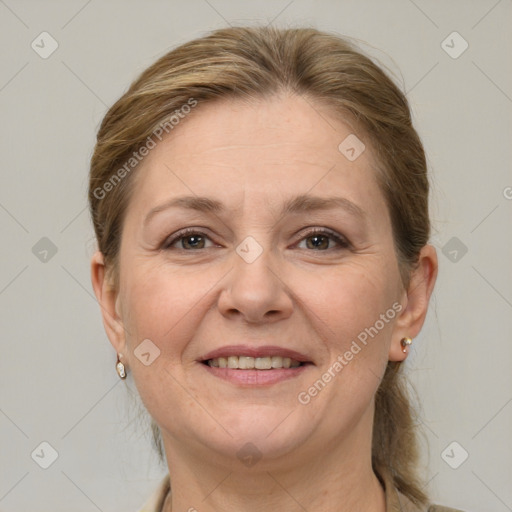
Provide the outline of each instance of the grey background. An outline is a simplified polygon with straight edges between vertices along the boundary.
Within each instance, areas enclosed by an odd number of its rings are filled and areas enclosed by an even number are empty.
[[[433,184],[432,213],[435,229],[432,241],[439,251],[440,274],[427,324],[413,346],[407,365],[420,398],[424,428],[430,449],[425,451],[425,475],[435,500],[469,511],[512,511],[512,371],[512,281],[511,262],[512,160],[511,127],[512,97],[512,4],[511,0],[449,1],[322,1],[296,0],[241,2],[231,0],[151,1],[55,1],[0,0],[0,92],[2,157],[0,199],[1,252],[0,283],[1,339],[0,376],[0,511],[105,511],[137,510],[167,469],[158,465],[147,431],[148,423],[133,395],[133,382],[120,382],[114,370],[115,354],[104,333],[89,277],[89,259],[95,247],[86,206],[87,171],[97,128],[105,112],[139,72],[172,47],[226,24],[270,23],[282,26],[310,25],[367,41],[362,47],[397,74],[412,105],[416,124],[427,149]],[[56,51],[44,60],[30,45],[45,30],[59,43]],[[470,44],[458,58],[452,58],[440,44],[455,30]],[[39,466],[52,457],[43,440],[59,453],[47,470]],[[463,48],[461,39],[447,39],[452,53]],[[465,449],[470,455],[461,465]]]

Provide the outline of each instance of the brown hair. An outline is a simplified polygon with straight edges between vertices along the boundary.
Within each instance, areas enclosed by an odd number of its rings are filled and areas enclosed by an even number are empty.
[[[99,246],[117,287],[117,263],[124,218],[133,183],[133,175],[143,149],[163,128],[169,134],[175,123],[169,122],[170,116],[182,118],[184,105],[199,104],[225,98],[258,99],[285,92],[299,95],[315,104],[327,106],[330,112],[346,122],[353,123],[372,150],[376,168],[376,176],[389,208],[395,245],[403,282],[407,287],[410,273],[418,260],[419,252],[428,241],[430,230],[428,207],[429,186],[424,148],[412,124],[409,106],[405,96],[382,69],[347,41],[337,36],[309,28],[281,29],[270,27],[233,27],[218,30],[205,37],[191,41],[169,52],[143,72],[107,113],[98,132],[96,146],[91,162],[89,192],[90,209]],[[398,489],[418,504],[428,501],[417,477],[418,454],[415,422],[400,364],[390,362],[376,395],[372,450],[372,462],[376,473],[381,468],[390,471]],[[161,450],[159,439],[155,436],[157,447]]]

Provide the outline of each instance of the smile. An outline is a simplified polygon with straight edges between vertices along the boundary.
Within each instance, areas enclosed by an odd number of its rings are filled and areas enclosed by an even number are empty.
[[[295,378],[315,365],[308,355],[285,347],[273,346],[230,345],[216,349],[202,356],[198,361],[205,370],[213,377],[222,379],[238,386],[252,388],[261,386],[266,387]]]
[[[289,357],[273,356],[261,357],[239,356],[231,356],[227,357],[221,357],[209,359],[205,362],[211,367],[245,370],[266,370],[295,368],[301,366],[302,363]]]

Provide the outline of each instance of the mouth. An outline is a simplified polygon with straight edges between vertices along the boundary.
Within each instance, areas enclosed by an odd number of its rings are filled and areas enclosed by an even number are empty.
[[[200,362],[211,367],[226,368],[246,370],[256,369],[259,370],[285,369],[294,368],[313,363],[305,354],[289,349],[276,346],[262,346],[258,347],[243,345],[230,345],[212,351],[200,358]]]
[[[269,385],[298,376],[309,366],[314,364],[307,356],[298,352],[273,346],[259,347],[238,346],[225,347],[213,351],[203,356],[199,361],[208,371],[212,375],[239,385],[253,386],[258,385]]]
[[[295,368],[305,364],[289,357],[275,356],[258,357],[244,356],[238,356],[218,357],[203,361],[203,364],[206,364],[211,367],[226,368],[244,370],[266,370]]]

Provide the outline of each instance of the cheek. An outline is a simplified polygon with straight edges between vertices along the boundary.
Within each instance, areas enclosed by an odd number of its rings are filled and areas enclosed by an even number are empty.
[[[123,299],[128,343],[132,353],[143,339],[150,339],[161,351],[160,364],[165,363],[167,370],[182,363],[182,355],[193,338],[207,309],[211,306],[211,295],[222,280],[221,268],[217,273],[212,269],[206,272],[168,265],[164,262],[148,261],[141,261],[130,266],[132,270],[124,280]]]
[[[181,316],[185,315],[197,299],[192,286],[184,286],[183,279],[178,272],[170,272],[168,268],[150,261],[142,261],[131,264],[123,282],[124,286],[123,293],[127,317],[132,328],[141,336],[160,338],[167,331],[171,330]]]
[[[387,364],[392,332],[397,313],[393,306],[398,307],[396,287],[390,280],[391,273],[385,272],[383,267],[372,257],[368,256],[365,265],[347,265],[331,275],[310,299],[309,305],[313,313],[308,316],[316,323],[315,330],[321,333],[328,356],[324,362],[320,370],[326,381],[335,383],[329,392],[324,394],[322,400],[338,402],[342,404],[354,403],[354,407],[363,406],[368,403],[378,386]],[[310,276],[309,283],[310,288],[313,283]]]
[[[130,368],[136,386],[143,403],[160,425],[167,417],[175,418],[178,407],[188,407],[193,410],[193,401],[189,393],[184,391],[183,381],[182,355],[193,336],[199,321],[199,313],[209,290],[215,282],[210,283],[211,277],[204,276],[195,278],[177,270],[172,271],[161,264],[145,261],[130,265],[131,272],[126,272],[121,287],[123,295],[123,318],[125,326]],[[141,355],[149,353],[149,357]]]
[[[331,328],[331,335],[338,333],[344,333],[340,341],[346,340],[347,336],[357,337],[358,333],[371,326],[390,308],[398,296],[394,291],[396,287],[390,286],[389,275],[385,275],[382,269],[374,268],[370,265],[347,265],[323,280],[324,285],[317,286],[309,301]],[[310,286],[313,290],[313,281]],[[387,327],[390,322],[386,322]]]

